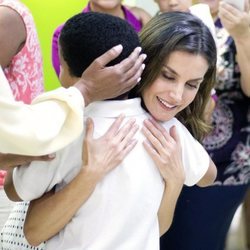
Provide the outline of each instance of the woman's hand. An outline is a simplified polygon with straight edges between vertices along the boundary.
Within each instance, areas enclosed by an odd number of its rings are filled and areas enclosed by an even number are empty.
[[[250,28],[250,20],[249,7],[248,0],[246,0],[245,9],[245,11],[241,11],[231,5],[224,2],[220,2],[219,11],[219,16],[223,25],[225,28],[233,38],[234,40],[237,39],[242,39],[247,35],[248,35]]]
[[[87,119],[86,130],[86,135],[83,144],[83,166],[74,179],[63,188],[54,193],[51,192],[36,200],[32,201],[27,214],[24,229],[26,238],[30,244],[36,246],[52,237],[65,227],[79,209],[88,199],[95,189],[96,186],[101,179],[110,171],[119,165],[119,164],[134,147],[137,141],[133,137],[138,129],[138,127],[135,123],[135,120],[130,120],[121,126],[124,119],[124,117],[120,115],[103,136],[97,139],[93,139],[94,125],[91,119]]]
[[[54,159],[55,158],[55,154],[46,155],[42,156],[28,156],[12,154],[4,154],[0,153],[0,169],[5,170],[9,170],[9,168],[13,168],[20,165],[26,165],[33,161],[49,161]]]
[[[121,126],[125,116],[121,116],[117,118],[117,119],[103,136],[97,139],[93,138],[94,125],[92,120],[88,118],[86,126],[86,134],[83,145],[83,164],[84,166],[83,171],[93,174],[94,179],[98,181],[101,179],[109,172],[121,163],[128,153],[136,146],[137,140],[133,139],[134,136],[138,129],[139,128],[134,119],[129,120],[125,124]]]
[[[182,187],[185,179],[185,175],[183,166],[182,161],[182,154],[180,140],[177,131],[175,127],[171,127],[169,132],[166,131],[164,127],[163,127],[154,120],[150,119],[144,121],[143,133],[146,137],[148,141],[144,141],[144,146],[147,151],[154,161],[166,184],[167,185],[173,184],[174,185],[179,185]]]
[[[169,132],[166,131],[164,127],[163,127],[154,120],[150,119],[144,121],[143,132],[147,139],[144,143],[145,148],[154,161],[165,182],[165,187],[161,203],[158,212],[159,227],[160,235],[163,235],[169,228],[172,222],[177,200],[179,196],[183,186],[185,178],[184,168],[182,162],[182,153],[180,141],[178,134],[176,130],[175,126],[171,127]]]

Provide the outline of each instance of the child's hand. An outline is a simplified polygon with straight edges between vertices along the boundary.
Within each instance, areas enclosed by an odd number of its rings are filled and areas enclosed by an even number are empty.
[[[169,132],[166,131],[164,127],[163,127],[154,120],[150,119],[144,121],[143,133],[146,137],[148,141],[144,141],[145,148],[154,161],[166,184],[167,185],[179,185],[181,188],[185,179],[185,175],[182,160],[181,146],[179,137],[175,127],[171,127]]]
[[[94,179],[97,182],[105,176],[109,172],[120,164],[129,152],[136,146],[137,140],[133,139],[134,135],[138,130],[138,125],[136,124],[134,119],[128,120],[122,127],[121,124],[125,117],[121,116],[116,119],[116,120],[102,137],[95,139],[93,138],[94,126],[93,121],[89,118],[87,121],[86,130],[86,134],[83,145],[83,164],[84,166],[83,171],[87,171]]]

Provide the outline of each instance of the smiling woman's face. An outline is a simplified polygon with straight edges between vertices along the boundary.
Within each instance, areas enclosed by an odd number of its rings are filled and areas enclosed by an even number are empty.
[[[181,51],[175,51],[170,54],[169,58],[165,61],[163,66],[159,75],[153,83],[143,91],[142,95],[145,105],[149,112],[156,120],[163,121],[167,121],[173,118],[178,113],[187,107],[194,99],[199,89],[200,83],[201,85],[208,68],[208,64],[206,60],[203,56]]]

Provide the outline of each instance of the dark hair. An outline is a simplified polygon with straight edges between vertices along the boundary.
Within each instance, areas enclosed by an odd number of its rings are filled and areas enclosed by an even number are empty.
[[[216,67],[216,47],[214,39],[206,25],[201,20],[189,13],[179,12],[167,12],[156,16],[149,21],[140,33],[140,39],[143,52],[148,55],[145,61],[146,67],[142,74],[141,84],[136,87],[132,92],[132,96],[137,95],[141,96],[141,93],[153,83],[160,73],[165,62],[172,52],[177,51],[182,51],[194,54],[202,55],[206,60],[209,66],[194,101],[186,108],[177,115],[177,118],[188,128],[195,138],[201,140],[205,134],[209,131],[210,126],[206,124],[204,117],[204,109],[210,97],[212,89],[215,83]]]
[[[61,54],[68,66],[71,75],[73,76],[80,77],[85,69],[98,57],[114,46],[122,43],[123,49],[121,55],[107,65],[111,65],[118,63],[130,55],[130,54],[139,44],[139,39],[138,35],[134,29],[129,23],[122,19],[108,14],[93,12],[86,13],[80,13],[70,18],[65,24],[60,35],[59,42],[61,50]]]

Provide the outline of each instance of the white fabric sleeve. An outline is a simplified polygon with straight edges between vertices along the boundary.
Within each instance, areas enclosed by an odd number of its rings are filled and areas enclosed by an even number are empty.
[[[181,142],[182,148],[182,155],[185,172],[186,176],[184,185],[190,186],[194,185],[199,182],[200,179],[204,176],[207,171],[209,167],[210,158],[208,154],[201,144],[193,137],[183,124],[180,123],[177,127]]]
[[[61,150],[56,153],[56,157],[54,160],[46,162],[40,161],[35,161],[31,162],[28,166],[21,166],[14,169],[12,178],[15,189],[18,195],[22,200],[27,201],[35,199],[41,197],[45,193],[51,190],[57,184],[65,182],[70,182],[77,173],[81,167],[82,157],[82,152],[81,148],[82,146],[83,136],[79,136],[73,143]]]
[[[84,101],[81,94],[76,88],[72,87],[68,89],[60,88],[43,94],[39,96],[33,101],[31,105],[27,105],[21,102],[16,102],[13,97],[8,82],[3,73],[0,66],[0,111],[1,115],[0,130],[0,153],[7,153],[27,155],[43,155],[57,151],[70,143],[81,134],[83,127],[83,119]]]

